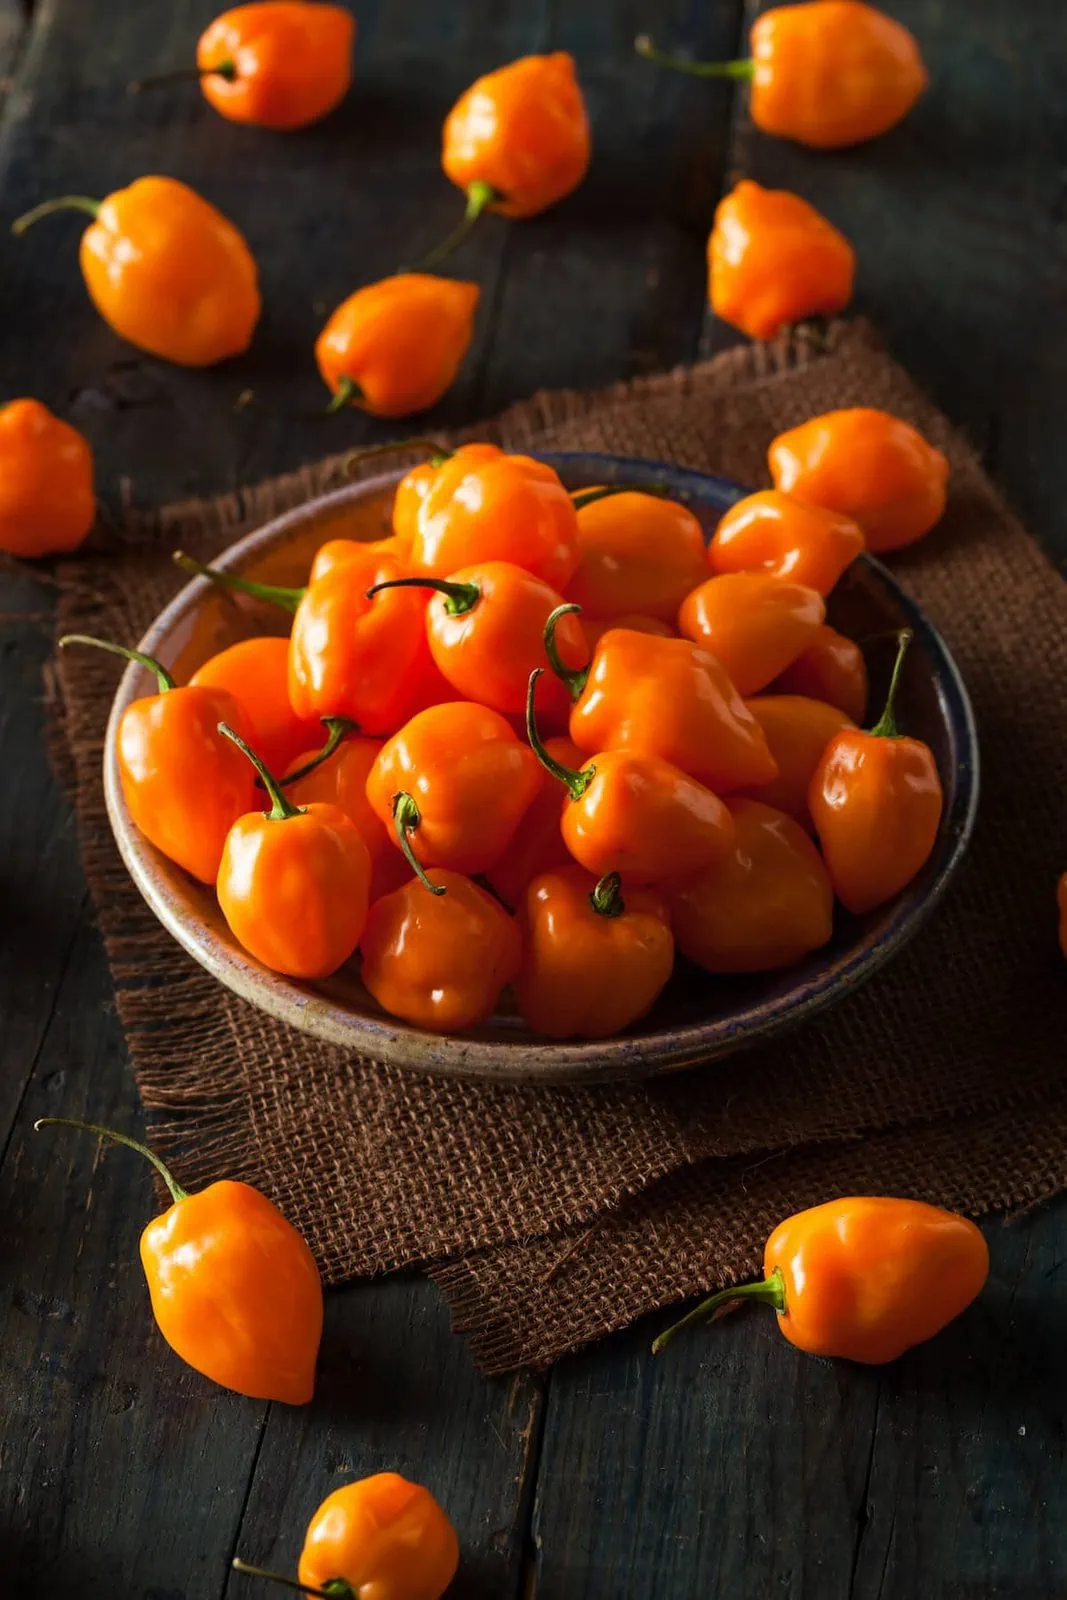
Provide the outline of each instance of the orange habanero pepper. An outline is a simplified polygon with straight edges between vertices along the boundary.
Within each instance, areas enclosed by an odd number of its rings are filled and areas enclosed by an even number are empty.
[[[156,676],[160,692],[133,700],[122,715],[117,732],[116,755],[123,798],[134,824],[151,844],[201,882],[214,884],[228,832],[238,817],[252,808],[255,791],[254,774],[238,751],[217,730],[222,719],[243,730],[246,726],[244,710],[227,690],[209,685],[176,687],[173,677],[158,661],[137,651],[77,633],[59,639],[60,647],[76,643],[93,645],[137,663]]]
[[[338,969],[357,949],[368,909],[371,868],[369,852],[361,834],[346,814],[331,804],[294,805],[255,752],[223,722],[218,729],[243,753],[260,777],[272,806],[267,813],[254,809],[237,819],[226,838],[216,885],[219,904],[233,935],[248,952],[272,971],[303,980],[323,979]]]
[[[222,115],[232,121],[286,131],[308,126],[324,117],[344,99],[351,82],[355,19],[347,9],[317,0],[256,0],[221,13],[202,34],[197,44],[197,70],[205,99]]]
[[[1057,905],[1059,916],[1059,942],[1062,953],[1067,957],[1067,872],[1058,879],[1057,890]]]
[[[80,432],[54,415],[38,400],[26,398],[12,401],[0,406],[0,550],[21,558],[71,552],[82,544],[96,519],[92,450]]]
[[[449,461],[462,460],[472,465],[480,462],[499,458],[503,453],[496,445],[473,443],[460,446],[455,451],[448,451],[427,441],[431,454],[427,460],[417,463],[398,482],[395,493],[392,514],[392,524],[395,536],[407,540],[409,549],[415,538],[418,511],[436,481],[439,470]]]
[[[475,1027],[492,1015],[503,988],[516,977],[521,961],[521,939],[513,918],[492,896],[462,874],[439,868],[383,897],[371,907],[361,945],[363,983],[387,1013],[437,1033],[456,1033]]]
[[[775,487],[796,498],[851,517],[863,528],[869,550],[878,554],[914,543],[940,519],[946,505],[949,462],[914,427],[887,413],[866,407],[828,412],[776,437],[769,447],[768,460]]]
[[[306,807],[315,803],[335,807],[345,814],[360,833],[368,850],[371,866],[370,897],[371,903],[408,880],[410,871],[404,858],[395,848],[393,833],[386,830],[371,807],[366,795],[367,777],[382,747],[382,740],[344,733],[331,750],[329,740],[323,750],[309,750],[292,762],[281,783],[294,806]],[[334,719],[334,727],[351,728],[343,719]]]
[[[261,307],[256,264],[242,235],[226,217],[189,187],[169,177],[146,176],[100,201],[76,194],[44,202],[15,221],[12,231],[19,235],[39,219],[64,208],[82,211],[94,219],[81,237],[80,262],[87,289],[98,312],[120,337],[151,354],[187,367],[208,366],[245,351],[251,342]]]
[[[576,495],[579,555],[579,566],[567,586],[567,599],[581,605],[584,616],[618,619],[633,613],[673,623],[683,598],[702,580],[705,562],[704,534],[696,517],[680,503],[642,492],[607,493],[593,490],[588,496]]]
[[[597,880],[574,864],[541,874],[529,885],[523,906],[524,958],[514,987],[520,1012],[530,1029],[550,1037],[605,1038],[620,1032],[648,1013],[672,973],[674,948],[665,899],[655,888],[628,888],[624,898],[617,872]]]
[[[882,718],[872,730],[845,730],[831,738],[812,777],[809,793],[809,809],[838,899],[855,915],[866,913],[893,897],[914,878],[929,858],[936,841],[943,807],[942,787],[934,755],[926,743],[899,735],[894,714],[894,703],[911,634],[903,632]]]
[[[271,770],[284,770],[298,754],[322,742],[322,725],[318,720],[301,718],[292,708],[288,694],[289,639],[265,635],[242,640],[211,657],[196,670],[189,681],[191,687],[208,686],[227,690],[243,709],[251,743]]]
[[[72,1127],[128,1147],[150,1161],[169,1190],[174,1204],[144,1228],[139,1252],[156,1321],[164,1340],[187,1365],[225,1388],[252,1398],[304,1405],[311,1399],[323,1320],[323,1297],[319,1271],[304,1239],[265,1195],[244,1182],[221,1180],[192,1195],[179,1186],[160,1158],[146,1146],[106,1127],[66,1118],[43,1118],[33,1125]]]
[[[554,470],[546,464],[523,455],[500,455],[475,461],[459,452],[439,469],[436,479],[418,510],[410,564],[415,575],[444,578],[456,570],[486,561],[512,561],[562,593],[576,570],[580,559],[577,516],[572,500]]]
[[[778,771],[777,777],[764,784],[746,786],[745,792],[753,798],[787,813],[810,830],[811,820],[808,808],[808,794],[813,775],[831,739],[844,729],[854,729],[855,725],[847,715],[832,705],[802,696],[767,694],[749,699],[745,704],[762,729]]]
[[[749,1298],[769,1303],[776,1310],[780,1332],[799,1349],[814,1355],[842,1358],[865,1364],[886,1364],[937,1334],[974,1302],[989,1276],[988,1247],[979,1229],[965,1217],[915,1200],[883,1197],[844,1197],[798,1213],[781,1222],[768,1239],[764,1254],[764,1281],[731,1288],[710,1297],[656,1339],[652,1348],[657,1354],[674,1334],[729,1303]]]
[[[657,636],[663,638],[678,638],[677,632],[670,624],[658,618],[637,614],[626,613],[614,618],[591,618],[582,613],[582,625],[590,650],[594,649],[607,632],[617,629]]]
[[[537,732],[534,708],[538,668],[531,676],[527,705],[527,727],[531,748],[547,771],[565,786],[568,797],[561,824],[564,841],[574,859],[597,879],[618,869],[630,884],[652,883],[699,871],[725,856],[733,845],[733,828],[728,809],[715,793],[660,756],[622,749],[600,751],[578,769],[568,767],[551,756]]]
[[[387,555],[397,560],[403,568],[410,556],[410,541],[396,534],[370,541],[339,537],[329,540],[319,547],[313,559],[308,578],[308,585],[343,565],[366,559],[368,552],[376,556]]]
[[[459,1565],[459,1543],[451,1522],[429,1491],[392,1472],[382,1472],[343,1486],[331,1493],[314,1514],[307,1529],[296,1581],[235,1559],[233,1569],[246,1575],[267,1579],[313,1595],[330,1595],[341,1600],[441,1600]]]
[[[685,599],[679,612],[680,633],[697,643],[719,660],[743,697],[752,695],[764,688],[791,664],[813,640],[825,617],[824,598],[813,588],[774,577],[766,572],[745,572],[725,573],[706,580]]]
[[[819,315],[832,315],[844,309],[851,300],[856,256],[846,237],[802,197],[785,190],[768,190],[749,180],[743,180],[718,203],[707,246],[709,302],[715,315],[755,339],[771,340],[785,327]]]
[[[523,815],[540,787],[536,759],[500,714],[484,706],[458,701],[434,706],[415,716],[383,746],[367,778],[367,798],[382,824],[392,832],[415,873],[425,881],[424,867],[443,867],[459,873],[478,873],[492,868],[505,853]],[[419,858],[414,855],[412,836],[418,840]]]
[[[490,886],[510,909],[518,910],[527,888],[534,878],[551,869],[571,864],[573,860],[562,836],[562,814],[567,801],[556,779],[542,768],[539,773],[540,786],[526,810],[506,853],[485,875]],[[587,757],[567,736],[554,736],[545,740],[545,748],[556,761],[566,767],[580,767]]]
[[[601,637],[586,668],[576,672],[565,668],[555,648],[556,627],[569,607],[562,607],[547,620],[545,646],[553,671],[567,686],[574,702],[570,716],[570,736],[583,751],[628,750],[660,757],[714,789],[723,790],[771,781],[777,770],[763,734],[720,662],[708,651],[688,640],[671,639],[624,629],[611,629]]]
[[[670,888],[670,916],[677,947],[688,958],[709,972],[727,974],[769,971],[788,966],[827,943],[832,934],[833,894],[828,874],[816,848],[799,823],[785,813],[757,801],[738,797],[730,799],[729,808],[734,828],[734,850],[717,863]]]
[[[886,132],[907,114],[929,83],[916,40],[903,25],[861,0],[809,0],[772,8],[757,18],[750,32],[751,59],[709,64],[661,54],[644,36],[637,41],[637,52],[656,63],[697,76],[726,78],[751,82],[750,115],[756,126],[769,135],[791,139],[814,148],[838,148],[863,142]]]
[[[416,272],[398,273],[354,291],[331,315],[316,341],[315,354],[321,376],[333,395],[327,412],[335,412],[350,404],[379,417],[399,418],[428,409],[445,393],[452,383],[469,346],[480,292],[478,285]]]
[[[862,651],[854,641],[825,624],[817,632],[811,644],[775,679],[770,688],[773,693],[796,694],[831,704],[841,710],[858,726],[866,716],[868,697],[868,682],[866,665]]]
[[[776,490],[766,490],[747,496],[728,511],[718,525],[708,548],[708,562],[714,573],[760,571],[798,583],[827,596],[854,559],[864,550],[865,541],[862,529],[849,517],[803,502]]]

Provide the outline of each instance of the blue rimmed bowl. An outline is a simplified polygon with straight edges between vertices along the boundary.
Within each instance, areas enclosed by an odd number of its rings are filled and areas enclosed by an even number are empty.
[[[948,888],[972,832],[978,796],[978,749],[974,719],[965,687],[943,640],[880,562],[866,555],[855,562],[830,599],[828,621],[865,646],[874,706],[884,694],[899,629],[914,630],[897,706],[901,727],[932,746],[945,790],[944,814],[934,852],[921,873],[894,902],[861,919],[838,912],[833,939],[825,948],[785,971],[740,979],[715,978],[681,961],[651,1014],[631,1032],[605,1041],[557,1043],[529,1034],[505,996],[498,1014],[470,1036],[446,1037],[416,1029],[384,1015],[360,982],[358,958],[321,985],[306,985],[269,973],[234,942],[210,890],[194,882],[148,844],[132,823],[122,797],[114,755],[116,724],[130,701],[155,689],[146,672],[132,665],[122,677],[110,717],[104,775],[109,816],[124,863],[149,906],[181,946],[228,988],[273,1017],[331,1044],[414,1071],[519,1082],[593,1082],[641,1078],[714,1061],[807,1021],[857,989],[914,937]],[[317,546],[330,537],[377,538],[387,531],[396,473],[340,488],[285,514],[228,548],[215,565],[268,583],[301,584]],[[223,595],[201,578],[185,586],[140,642],[140,649],[160,658],[183,682],[210,654],[256,632],[285,630],[278,612]],[[659,462],[582,453],[545,454],[571,489],[590,484],[663,484],[667,492],[686,502],[710,534],[724,511],[747,491],[721,478]]]

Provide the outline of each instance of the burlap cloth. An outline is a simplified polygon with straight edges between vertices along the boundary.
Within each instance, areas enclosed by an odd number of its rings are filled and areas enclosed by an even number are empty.
[[[951,646],[975,702],[982,746],[982,805],[973,847],[943,909],[913,945],[856,997],[780,1045],[644,1086],[562,1089],[508,1088],[409,1076],[313,1042],[252,1010],[193,965],[155,922],[122,870],[105,820],[100,779],[102,736],[116,676],[109,658],[73,652],[59,660],[60,713],[71,752],[82,847],[136,1076],[155,1140],[188,1186],[229,1175],[260,1185],[305,1233],[329,1283],[420,1262],[443,1287],[481,1365],[491,1372],[550,1359],[677,1298],[752,1272],[768,1229],[792,1209],[846,1190],[914,1194],[975,1213],[1031,1203],[1067,1185],[1067,1092],[1064,1052],[1067,976],[1055,940],[1054,881],[1067,860],[1064,680],[1067,667],[1067,595],[1062,582],[998,498],[969,450],[860,323],[833,327],[823,348],[800,343],[731,352],[705,365],[595,395],[541,394],[476,432],[521,447],[583,447],[670,459],[761,485],[771,435],[835,405],[880,405],[916,423],[953,461],[950,509],[942,525],[896,568]],[[134,522],[62,569],[58,627],[134,642],[182,581],[168,559],[176,543],[205,559],[264,518],[338,480],[337,460],[234,497],[176,507]]]

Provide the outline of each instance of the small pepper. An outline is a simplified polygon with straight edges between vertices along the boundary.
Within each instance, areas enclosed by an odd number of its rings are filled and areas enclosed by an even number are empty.
[[[459,1544],[452,1523],[429,1491],[392,1472],[382,1472],[343,1486],[332,1492],[313,1515],[306,1533],[297,1580],[234,1559],[233,1569],[245,1575],[258,1577],[329,1600],[440,1600],[454,1577],[459,1561]]]
[[[657,1354],[678,1331],[710,1316],[721,1307],[748,1298],[772,1304],[782,1334],[798,1348],[810,1354],[876,1365],[886,1364],[941,1331],[975,1300],[988,1278],[989,1250],[979,1229],[965,1217],[915,1200],[883,1197],[849,1197],[832,1200],[789,1217],[771,1233],[764,1251],[764,1281],[728,1289],[707,1299],[656,1339],[652,1348]]]
[[[550,1037],[606,1038],[622,1031],[648,1013],[672,973],[674,947],[665,899],[655,888],[627,888],[624,897],[617,872],[598,880],[574,865],[543,873],[529,885],[523,910],[524,960],[514,988],[520,1012],[530,1029]]]
[[[12,232],[22,234],[38,219],[64,209],[80,210],[94,219],[81,239],[80,261],[88,292],[98,312],[120,337],[151,354],[187,367],[208,366],[245,351],[251,342],[261,307],[255,262],[240,232],[216,209],[189,187],[169,177],[147,176],[99,201],[77,194],[43,202],[14,222]]]
[[[759,801],[737,797],[728,802],[735,835],[732,853],[670,889],[671,924],[679,951],[708,972],[723,974],[763,972],[787,967],[826,944],[832,935],[833,894],[828,873],[810,838],[792,817]]]
[[[704,577],[705,554],[703,533],[697,518],[683,505],[659,496],[630,491],[577,502],[579,566],[567,586],[567,598],[582,607],[583,616],[620,619],[634,613],[673,623],[682,600]]]
[[[751,82],[750,117],[763,132],[821,149],[843,147],[873,139],[903,119],[928,85],[928,78],[916,40],[905,27],[880,11],[857,0],[810,0],[806,3],[777,6],[758,16],[750,32],[751,59],[709,63],[663,55],[643,36],[635,42],[639,54],[658,64],[701,77],[720,77]]]
[[[531,748],[546,770],[565,786],[569,798],[561,819],[562,836],[573,858],[597,879],[618,869],[629,884],[653,883],[699,871],[728,854],[733,842],[733,827],[727,808],[715,793],[660,756],[620,749],[602,750],[577,770],[553,759],[538,734],[534,709],[538,668],[531,676],[527,704],[527,729]]]
[[[414,272],[398,273],[355,291],[333,312],[316,341],[315,354],[320,373],[334,397],[327,410],[333,413],[350,404],[379,417],[399,418],[431,408],[450,387],[469,346],[480,292],[478,285]]]
[[[862,651],[854,641],[825,624],[816,633],[812,642],[774,681],[770,688],[773,693],[801,695],[833,705],[843,711],[857,726],[863,723],[867,712],[868,684],[866,665]]]
[[[242,640],[211,657],[196,670],[189,681],[191,687],[207,686],[227,690],[243,709],[250,742],[270,769],[284,771],[297,755],[322,742],[322,724],[316,719],[301,719],[292,708],[288,694],[289,639],[265,635]]]
[[[911,633],[903,631],[883,714],[873,730],[844,730],[831,739],[812,778],[809,793],[809,808],[837,897],[853,914],[864,914],[892,898],[912,880],[927,861],[936,842],[943,806],[942,788],[934,755],[926,743],[899,735],[893,710]]]
[[[83,543],[95,520],[96,509],[92,452],[84,436],[35,399],[23,398],[0,405],[0,551],[25,559],[73,551]]]
[[[574,574],[580,560],[577,516],[572,500],[552,467],[524,455],[500,455],[474,462],[459,452],[440,467],[433,485],[418,510],[410,560],[414,575],[441,578],[456,570],[486,561],[512,561],[562,593]]]
[[[1067,958],[1067,871],[1059,879],[1057,885],[1057,906],[1059,917],[1059,926],[1058,930],[1060,947],[1063,954]]]
[[[415,538],[418,511],[436,481],[440,469],[447,461],[461,460],[471,465],[499,458],[504,453],[496,446],[483,443],[472,443],[460,446],[454,451],[447,451],[427,441],[431,453],[428,459],[417,464],[402,477],[396,487],[392,515],[392,525],[396,536],[407,541],[409,549]]]
[[[200,881],[214,885],[227,835],[238,817],[253,808],[255,789],[254,774],[238,751],[217,730],[221,720],[247,732],[244,710],[227,690],[212,685],[176,687],[173,677],[158,661],[137,651],[83,635],[73,634],[60,638],[59,645],[88,644],[134,661],[156,676],[160,692],[133,700],[122,715],[117,731],[116,756],[124,800],[133,822],[152,845]]]
[[[728,511],[718,525],[708,548],[708,562],[713,572],[763,571],[774,577],[788,579],[827,596],[848,567],[865,548],[864,531],[849,517],[803,502],[777,490],[766,490],[747,496]]]
[[[657,618],[634,613],[626,613],[614,618],[591,618],[582,613],[582,625],[590,650],[594,649],[607,632],[618,629],[666,638],[678,638],[677,634],[672,625]]]
[[[521,942],[518,927],[499,902],[464,875],[445,869],[435,869],[378,900],[371,908],[361,943],[363,984],[387,1013],[437,1033],[458,1033],[472,1028],[491,1017],[503,988],[516,977],[521,961]]]
[[[357,829],[368,849],[371,866],[370,897],[371,903],[410,878],[410,871],[404,858],[395,847],[393,834],[386,830],[372,809],[366,795],[366,779],[383,745],[381,740],[356,735],[344,737],[326,758],[322,760],[322,752],[309,749],[293,760],[282,781],[287,797],[295,805],[303,808],[315,803],[329,805],[342,811]]]
[[[831,316],[845,309],[852,297],[856,255],[845,236],[803,198],[786,190],[768,190],[749,180],[742,180],[718,204],[707,245],[709,302],[715,315],[755,339],[768,341],[789,326],[816,316]]]
[[[367,798],[382,824],[392,832],[415,872],[425,880],[424,867],[440,867],[471,874],[490,870],[504,854],[539,786],[536,758],[500,714],[484,706],[458,701],[432,707],[416,716],[384,744],[367,779]]]
[[[802,696],[767,694],[748,699],[746,705],[762,729],[778,771],[777,776],[766,784],[746,787],[746,793],[752,798],[787,813],[808,830],[812,826],[808,806],[808,795],[812,777],[831,739],[842,730],[854,729],[855,725],[847,715],[832,705]]]
[[[732,572],[709,578],[688,596],[680,609],[678,626],[682,634],[697,643],[720,661],[742,696],[755,695],[781,673],[810,645],[825,619],[825,602],[816,590],[760,572]]]
[[[876,554],[895,550],[915,542],[939,520],[945,510],[949,462],[911,425],[880,410],[857,408],[828,412],[774,438],[767,455],[775,487],[799,499],[851,517],[863,528],[869,549]]]
[[[70,1126],[133,1149],[151,1163],[171,1194],[173,1204],[144,1228],[139,1249],[156,1321],[165,1341],[187,1365],[226,1389],[257,1399],[305,1405],[311,1398],[323,1320],[323,1297],[319,1272],[306,1242],[268,1198],[247,1183],[221,1180],[192,1195],[179,1186],[161,1159],[143,1144],[105,1127],[66,1118],[43,1118],[34,1127]]]
[[[568,606],[550,616],[545,633],[547,655],[554,671],[567,686],[574,701],[570,717],[570,736],[582,751],[623,750],[658,756],[717,791],[771,781],[777,770],[763,734],[717,657],[689,640],[671,639],[624,629],[611,629],[599,639],[588,666],[577,673],[564,667],[555,648],[556,629]]]
[[[510,909],[518,910],[528,886],[540,874],[572,863],[572,858],[562,836],[562,814],[567,801],[555,777],[542,768],[539,772],[540,786],[524,813],[518,828],[505,854],[485,875],[490,887]],[[567,736],[555,736],[545,739],[545,748],[554,760],[566,767],[580,767],[587,757]]]
[[[327,978],[355,952],[366,920],[371,870],[370,855],[359,831],[344,812],[330,804],[294,805],[256,753],[223,722],[218,729],[241,751],[259,775],[272,805],[268,813],[254,809],[237,819],[227,836],[217,878],[218,901],[231,931],[245,949],[270,970],[307,981]]]

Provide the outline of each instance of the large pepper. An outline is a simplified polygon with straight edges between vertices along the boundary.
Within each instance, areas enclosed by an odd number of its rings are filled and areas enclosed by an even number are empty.
[[[702,527],[692,512],[678,502],[639,491],[600,494],[596,490],[575,496],[580,557],[578,567],[567,587],[567,599],[581,606],[583,617],[621,619],[630,613],[674,623],[681,601],[704,575],[705,550]]]
[[[770,340],[786,327],[810,318],[835,315],[851,301],[856,257],[846,237],[802,197],[785,190],[767,190],[751,180],[742,180],[718,204],[707,245],[709,302],[715,315],[755,339]]]
[[[415,575],[442,578],[459,569],[487,561],[511,561],[562,593],[577,568],[580,558],[577,516],[572,500],[552,467],[523,455],[500,455],[474,460],[459,452],[439,468],[435,479],[417,512],[410,564]]]
[[[742,696],[753,695],[766,687],[798,657],[813,641],[825,618],[825,601],[816,590],[759,571],[728,572],[706,580],[684,600],[677,623],[682,634],[701,645],[722,664]]]
[[[324,117],[345,97],[351,82],[355,19],[347,8],[314,0],[255,0],[219,14],[201,34],[197,48],[197,68],[204,97],[222,115],[232,121],[286,131],[304,127]]]
[[[714,574],[757,570],[809,587],[826,596],[866,545],[863,531],[853,519],[797,499],[778,490],[766,490],[748,496],[735,504],[720,521],[708,547],[707,560]]]

